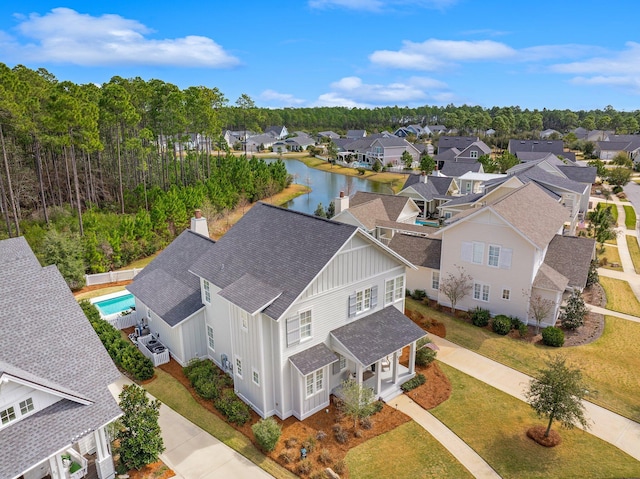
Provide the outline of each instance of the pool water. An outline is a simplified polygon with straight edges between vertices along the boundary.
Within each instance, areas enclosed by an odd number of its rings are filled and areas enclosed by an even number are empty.
[[[94,304],[102,314],[104,316],[117,313],[128,310],[135,307],[135,300],[133,294],[124,295],[109,299],[96,302]]]
[[[430,221],[418,219],[415,220],[415,221],[417,225],[427,226],[438,227],[439,225],[438,221]]]

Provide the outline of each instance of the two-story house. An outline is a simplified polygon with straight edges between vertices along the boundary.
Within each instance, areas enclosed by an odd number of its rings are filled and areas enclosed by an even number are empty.
[[[0,477],[4,479],[65,479],[83,477],[89,471],[101,479],[111,479],[116,475],[107,432],[107,426],[123,414],[107,387],[121,377],[55,265],[42,268],[23,236],[0,241]]]
[[[444,176],[436,172],[438,174],[428,175],[423,174],[419,175],[412,174],[408,176],[398,196],[411,198],[421,210],[420,218],[429,218],[439,216],[439,207],[444,204],[458,194],[459,188],[456,182],[453,178]]]

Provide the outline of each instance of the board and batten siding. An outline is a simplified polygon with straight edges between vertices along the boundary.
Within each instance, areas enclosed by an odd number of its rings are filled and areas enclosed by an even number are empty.
[[[13,405],[16,417],[16,420],[8,423],[5,427],[9,427],[16,422],[20,421],[22,416],[20,410],[19,403],[29,398],[33,400],[34,410],[28,413],[30,415],[34,414],[54,404],[62,399],[61,397],[41,390],[35,389],[29,386],[16,383],[11,381],[2,384],[0,399],[0,410],[4,410]],[[4,428],[0,425],[0,429]]]
[[[182,363],[184,357],[184,349],[180,332],[178,328],[173,328],[168,324],[151,309],[142,303],[143,308],[138,307],[138,301],[136,298],[136,307],[137,311],[143,312],[145,319],[150,331],[157,336],[158,340],[169,349],[170,355],[176,359],[179,363]]]
[[[205,332],[204,307],[175,327],[180,328],[184,350],[183,362],[177,361],[184,367],[193,359],[207,357],[207,338],[203,331]]]
[[[232,364],[233,362],[233,354],[231,338],[229,302],[217,294],[222,289],[210,283],[210,303],[207,303],[204,294],[203,281],[201,278],[201,283],[202,301],[205,306],[205,325],[202,332],[207,342],[207,354],[219,367],[223,367],[222,360],[224,354]],[[208,336],[207,325],[213,329],[215,350],[212,350],[208,344]]]

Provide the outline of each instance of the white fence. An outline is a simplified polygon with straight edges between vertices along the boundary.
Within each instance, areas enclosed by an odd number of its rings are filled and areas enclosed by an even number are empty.
[[[138,322],[138,314],[136,310],[129,310],[131,311],[125,314],[119,313],[112,314],[102,318],[108,322],[117,329],[121,330],[130,327],[136,326]]]
[[[158,340],[151,334],[148,335],[137,337],[137,346],[140,351],[147,357],[153,361],[154,367],[156,367],[162,364],[168,363],[170,359],[169,349],[165,347],[164,351],[159,353],[155,353],[149,350],[147,346],[148,343],[153,340]]]
[[[85,275],[86,285],[87,286],[102,284],[111,283],[133,279],[143,268],[136,268],[128,270],[113,271],[104,273]]]

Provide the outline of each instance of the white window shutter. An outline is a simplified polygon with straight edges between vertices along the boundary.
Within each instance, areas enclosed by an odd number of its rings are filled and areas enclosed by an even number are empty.
[[[376,307],[377,305],[378,290],[378,286],[376,285],[375,285],[371,287],[371,307],[372,309]]]
[[[299,343],[300,339],[300,334],[299,317],[297,316],[286,319],[287,337],[287,346],[291,346],[291,345]]]
[[[468,262],[472,262],[473,256],[473,243],[471,242],[463,242],[462,244],[461,257],[462,261]]]
[[[356,313],[356,295],[355,293],[349,296],[348,311],[348,316],[350,317],[354,317]]]
[[[513,250],[509,248],[502,248],[500,256],[500,262],[499,267],[502,269],[510,269],[511,265]]]

